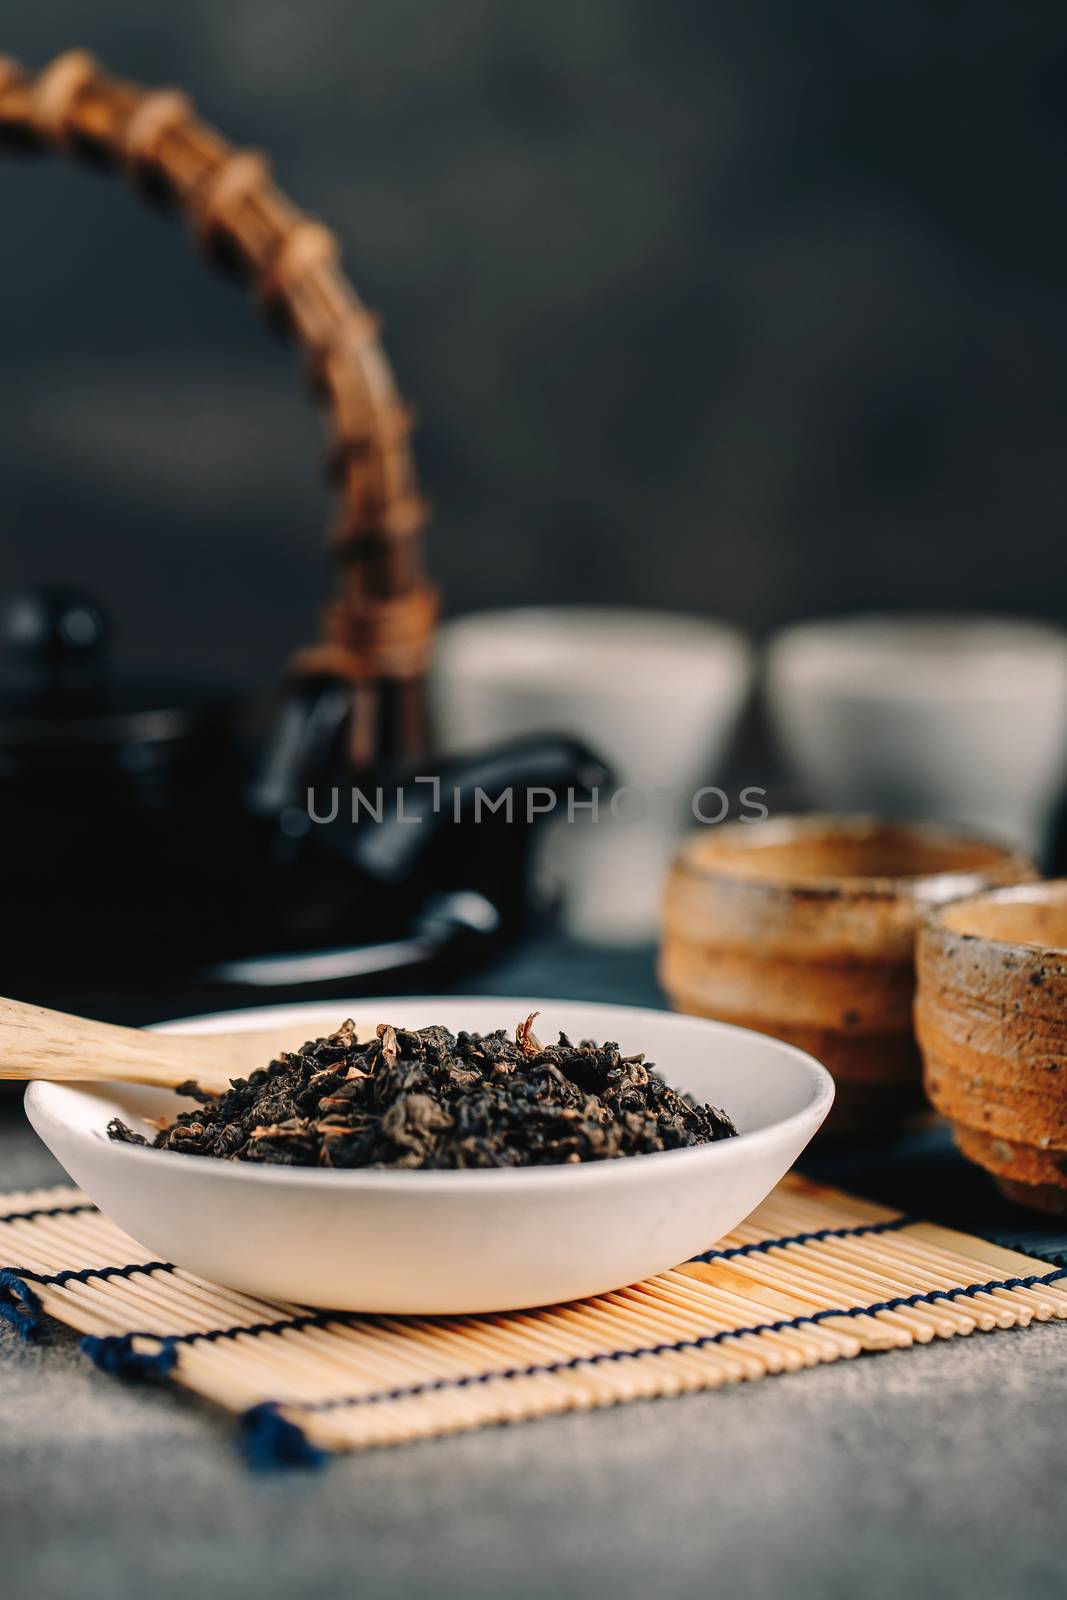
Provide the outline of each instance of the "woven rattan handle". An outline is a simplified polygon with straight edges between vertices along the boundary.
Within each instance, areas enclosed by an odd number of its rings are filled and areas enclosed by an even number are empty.
[[[339,593],[326,610],[322,642],[296,657],[296,671],[342,675],[354,684],[350,751],[359,766],[383,755],[414,756],[423,742],[422,682],[436,615],[435,595],[423,575],[421,535],[426,510],[417,489],[410,444],[411,419],[378,339],[377,321],[360,300],[340,268],[338,241],[328,229],[293,206],[271,181],[268,164],[261,154],[236,149],[198,119],[187,97],[172,89],[149,90],[108,77],[88,53],[75,50],[60,56],[35,77],[9,58],[0,57],[0,139],[8,143],[52,146],[112,160],[138,186],[182,209],[210,256],[248,275],[266,315],[289,328],[308,356],[313,386],[328,408],[331,431],[328,465],[340,488],[340,514],[330,540],[340,576]]]

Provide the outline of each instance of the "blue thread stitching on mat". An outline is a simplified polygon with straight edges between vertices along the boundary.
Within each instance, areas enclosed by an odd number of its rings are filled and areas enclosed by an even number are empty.
[[[172,1371],[177,1362],[177,1341],[174,1337],[151,1334],[128,1333],[120,1336],[84,1336],[79,1346],[99,1369],[112,1375],[130,1378],[151,1378],[164,1377]],[[135,1350],[133,1340],[142,1338],[154,1340],[159,1349],[144,1351]]]
[[[136,1331],[123,1337],[161,1339],[178,1343],[189,1343],[199,1339],[209,1343],[246,1334],[256,1336],[330,1325],[361,1320],[354,1314],[332,1311],[311,1312],[255,1324],[239,1324],[192,1333],[165,1335]],[[10,1280],[9,1287],[22,1298],[29,1295],[38,1306],[37,1299],[28,1288],[29,1282],[48,1287],[61,1287],[70,1282],[86,1282],[94,1278],[130,1277],[138,1273],[175,1270],[173,1264],[160,1261],[143,1262],[111,1267],[91,1267],[47,1273],[21,1267],[0,1271],[0,1288],[5,1287],[5,1280]],[[0,1300],[0,1314],[11,1320],[12,1308]]]
[[[23,1338],[28,1339],[38,1330],[43,1309],[39,1300],[18,1270],[0,1269],[0,1317],[19,1331]]]
[[[197,1333],[165,1336],[170,1347],[200,1341],[211,1343],[244,1335],[256,1337],[312,1328],[326,1329],[335,1324],[350,1324],[359,1319],[342,1312],[309,1312],[272,1321],[205,1330]],[[700,1263],[765,1252],[774,1247],[803,1244],[823,1239],[892,1231],[905,1227],[910,1219],[901,1217],[850,1228],[827,1229],[775,1238],[721,1250],[712,1249],[690,1260]],[[42,1285],[59,1286],[72,1281],[83,1282],[90,1278],[127,1277],[140,1271],[173,1270],[172,1263],[150,1262],[111,1267],[72,1269],[53,1274],[24,1271],[21,1276]],[[778,1325],[767,1324],[755,1329],[741,1329],[738,1333],[778,1331]],[[124,1337],[158,1338],[163,1336],[144,1333]],[[816,1320],[821,1313],[814,1313],[800,1322]],[[92,1350],[83,1341],[83,1348],[95,1360]],[[832,1315],[858,1314],[844,1311],[828,1313]],[[887,1309],[907,1303],[901,1300]],[[615,1359],[609,1355],[596,1359]],[[664,1346],[663,1351],[676,1347]],[[687,1348],[684,1343],[676,1348]]]
[[[816,1311],[807,1316],[723,1331],[701,1337],[483,1373],[435,1380],[357,1396],[342,1396],[319,1402],[267,1400],[247,1409],[239,1418],[238,1447],[248,1464],[259,1471],[292,1466],[321,1467],[331,1453],[313,1443],[298,1424],[281,1415],[281,1408],[312,1413],[413,1399],[429,1393],[469,1388],[495,1381],[554,1374],[600,1363],[702,1349],[744,1336],[795,1330],[836,1317],[851,1318],[993,1290],[1040,1286],[1067,1277],[1067,1267],[1046,1274],[987,1281],[951,1289],[902,1296],[864,1306]],[[163,1375],[176,1365],[178,1344],[255,1332],[247,1327],[210,1331],[207,1335],[166,1336],[129,1334],[117,1339],[83,1339],[82,1348],[105,1370],[125,1375]],[[266,1332],[341,1319],[315,1314],[283,1324],[266,1324]],[[136,1337],[158,1340],[159,1351],[140,1354],[131,1348]]]
[[[783,1237],[772,1237],[765,1240],[724,1249],[713,1248],[689,1259],[693,1262],[706,1263],[716,1260],[727,1260],[752,1254],[765,1253],[772,1249],[838,1238],[847,1238],[896,1231],[910,1225],[913,1219],[905,1215],[883,1221],[852,1227],[825,1228]]]
[[[14,1269],[22,1278],[44,1286],[61,1287],[71,1282],[85,1283],[94,1278],[130,1277],[140,1272],[174,1271],[173,1264],[160,1261],[151,1261],[143,1263],[131,1263],[120,1266],[96,1266],[79,1269],[67,1269],[54,1273],[42,1273],[31,1269],[21,1268]]]
[[[909,1225],[911,1219],[905,1215],[888,1220],[854,1227],[827,1228],[793,1235],[772,1238],[725,1249],[714,1248],[688,1259],[692,1262],[704,1263],[766,1252],[773,1248],[801,1245],[833,1238],[846,1238],[894,1231]],[[128,1277],[139,1272],[174,1271],[174,1264],[161,1261],[67,1270],[54,1273],[42,1273],[23,1268],[15,1269],[22,1278],[44,1285],[60,1287],[69,1282],[85,1282],[92,1278]],[[236,1330],[257,1334],[351,1320],[345,1313],[311,1313],[270,1323],[262,1323]],[[208,1339],[230,1336],[231,1329],[209,1331],[199,1336]],[[95,1209],[91,1206],[76,1209]]]
[[[0,1214],[0,1224],[18,1221],[29,1221],[44,1217],[64,1216],[93,1211],[97,1209],[91,1202],[80,1202],[73,1205],[61,1205]]]
[[[338,1397],[318,1402],[276,1401],[270,1403],[290,1409],[317,1412],[401,1400],[443,1390],[462,1389],[491,1381],[553,1374],[603,1362],[697,1350],[745,1336],[804,1329],[805,1325],[840,1317],[851,1318],[962,1297],[992,1290],[1037,1287],[1067,1277],[1067,1267],[1045,1274],[981,1282],[950,1289],[925,1292],[851,1308],[827,1308],[799,1317],[722,1331],[703,1336],[652,1345],[590,1354],[547,1363],[535,1364],[453,1378],[446,1378],[358,1396]]]
[[[331,1325],[342,1324],[350,1325],[366,1319],[358,1314],[339,1312],[322,1311],[307,1313],[271,1322],[263,1322],[249,1325],[241,1324],[199,1332],[175,1335],[176,1342],[189,1343],[200,1341],[211,1343],[244,1335],[258,1336],[284,1333],[291,1330],[300,1331],[306,1328],[327,1328]]]
[[[1045,1274],[976,1282],[963,1286],[916,1293],[853,1307],[824,1308],[802,1316],[731,1329],[689,1339],[595,1353],[556,1362],[534,1364],[456,1378],[444,1378],[402,1388],[349,1397],[340,1397],[317,1402],[275,1401],[271,1404],[313,1411],[409,1398],[445,1389],[462,1388],[500,1378],[508,1379],[551,1374],[593,1364],[651,1355],[655,1356],[702,1348],[746,1336],[795,1330],[833,1318],[855,1318],[1003,1289],[1029,1288],[1048,1284],[1067,1277],[1067,1267]],[[310,1326],[321,1326],[352,1320],[341,1314],[322,1312],[272,1323],[163,1336],[149,1332],[132,1333],[123,1337],[153,1339],[172,1349],[187,1344],[279,1332]]]
[[[1067,1277],[1066,1268],[1046,1274],[977,1283],[958,1288],[900,1297],[866,1306],[813,1312],[810,1316],[718,1332],[707,1336],[633,1349],[598,1353],[591,1356],[436,1380],[358,1396],[340,1397],[320,1402],[264,1401],[250,1408],[240,1417],[238,1445],[249,1464],[258,1470],[296,1465],[320,1467],[331,1453],[313,1444],[298,1424],[280,1416],[280,1408],[313,1413],[399,1401],[445,1390],[460,1390],[494,1381],[553,1374],[603,1362],[703,1348],[743,1336],[803,1329],[805,1325],[843,1316],[852,1317],[945,1299],[950,1300],[991,1289],[1033,1287]]]
[[[264,1402],[247,1409],[239,1418],[237,1443],[240,1451],[249,1465],[258,1470],[296,1466],[319,1468],[330,1458],[330,1452],[313,1444],[298,1425],[281,1416],[275,1403]]]
[[[620,1350],[460,1378],[441,1379],[400,1389],[306,1404],[301,1409],[314,1410],[408,1398],[446,1388],[461,1388],[495,1379],[550,1374],[592,1363],[695,1349],[741,1337],[799,1329],[835,1317],[870,1315],[993,1290],[1036,1286],[1067,1277],[1067,1266],[1047,1274],[999,1280],[902,1296],[860,1307],[819,1309],[805,1316],[728,1330],[693,1339]],[[359,1320],[348,1313],[321,1311],[265,1322],[173,1335],[135,1332],[106,1338],[86,1337],[81,1346],[100,1367],[113,1372],[167,1372],[174,1366],[178,1345],[248,1336],[255,1337]],[[28,1334],[35,1328],[42,1308],[25,1280],[48,1286],[147,1272],[174,1270],[171,1263],[153,1261],[112,1267],[93,1267],[46,1274],[27,1269],[0,1270],[0,1289],[6,1289],[21,1305],[0,1296],[0,1315]],[[910,1224],[907,1215],[853,1227],[828,1228],[763,1240],[722,1250],[714,1248],[689,1259],[702,1264],[832,1238],[844,1238],[895,1231]],[[90,1204],[11,1214],[19,1219],[96,1209]],[[133,1339],[155,1340],[161,1348],[148,1354],[132,1350]],[[263,1402],[264,1414],[280,1402]]]

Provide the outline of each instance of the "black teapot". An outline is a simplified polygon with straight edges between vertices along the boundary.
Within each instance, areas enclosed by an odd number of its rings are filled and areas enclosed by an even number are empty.
[[[527,873],[534,824],[524,800],[529,791],[586,792],[607,778],[591,752],[567,738],[537,738],[472,756],[360,773],[347,756],[351,685],[327,674],[296,678],[278,695],[261,734],[247,708],[216,687],[179,679],[125,679],[113,669],[111,624],[93,595],[53,586],[18,595],[0,613],[0,883],[4,915],[0,939],[6,992],[71,1009],[137,1015],[322,993],[399,988],[486,960],[522,932],[532,912]],[[511,819],[493,803],[512,790]]]

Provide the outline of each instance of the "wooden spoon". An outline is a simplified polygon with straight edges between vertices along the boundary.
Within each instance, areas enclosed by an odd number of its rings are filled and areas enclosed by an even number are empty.
[[[0,997],[0,1079],[138,1083],[169,1089],[192,1078],[209,1092],[225,1092],[231,1080],[267,1066],[280,1052],[297,1050],[309,1037],[309,1026],[204,1035],[163,1034],[88,1020]]]

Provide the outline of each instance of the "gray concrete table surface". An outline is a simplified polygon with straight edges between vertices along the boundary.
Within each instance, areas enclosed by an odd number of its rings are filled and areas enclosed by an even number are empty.
[[[251,1473],[232,1448],[232,1422],[168,1386],[129,1387],[92,1369],[67,1331],[51,1328],[34,1344],[0,1332],[0,1591],[19,1597],[324,1596],[463,1597],[698,1595],[812,1597],[1003,1596],[1064,1585],[1062,1409],[1067,1378],[1067,1324],[951,1341],[701,1395],[552,1419],[338,1459],[319,1472]],[[604,955],[555,957],[533,950],[480,981],[484,991],[650,999],[649,968]],[[9,1098],[0,1104],[0,1188],[56,1182],[60,1175]]]

